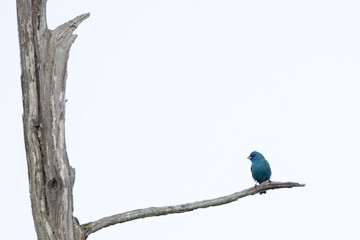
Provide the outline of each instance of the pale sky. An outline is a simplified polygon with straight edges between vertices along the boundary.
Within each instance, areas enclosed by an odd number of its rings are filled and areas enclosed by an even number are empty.
[[[133,240],[148,239],[165,240],[202,239],[213,240],[264,239],[268,240],[339,239],[360,239],[359,217],[360,213],[358,180],[360,164],[360,1],[307,0],[295,1],[216,1],[212,0],[152,1],[139,0],[125,1],[64,0],[60,1],[48,0],[48,24],[51,29],[83,13],[90,12],[91,16],[74,32],[79,35],[72,47],[68,66],[66,122],[67,149],[71,164],[77,171],[74,193],[74,215],[84,223],[117,213],[140,208],[178,204],[227,195],[253,186],[248,156],[253,149],[261,152],[271,164],[273,181],[293,181],[307,184],[305,188],[268,191],[266,195],[251,196],[226,205],[185,213],[144,219],[113,226],[89,236],[89,240],[120,239]],[[2,239],[37,239],[31,213],[22,125],[22,111],[19,56],[15,1],[3,1],[0,11],[0,25],[2,34],[0,63],[2,75],[0,85],[0,148],[2,163],[0,178],[2,189],[0,226]]]

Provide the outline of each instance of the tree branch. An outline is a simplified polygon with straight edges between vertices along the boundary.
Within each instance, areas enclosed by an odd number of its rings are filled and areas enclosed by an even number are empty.
[[[98,220],[93,222],[87,223],[80,226],[84,229],[85,238],[91,234],[103,228],[109,227],[109,226],[134,220],[149,217],[192,211],[200,208],[204,208],[226,204],[237,200],[241,198],[259,193],[267,190],[285,188],[299,187],[303,187],[306,185],[293,182],[266,182],[254,187],[250,188],[225,196],[207,200],[199,201],[172,206],[158,207],[152,207],[143,209],[139,209],[109,216]]]
[[[86,14],[82,14],[67,22],[59,26],[55,29],[55,31],[57,34],[57,39],[65,38],[69,38],[75,30],[80,24],[81,23],[90,16],[90,13],[84,13]],[[75,40],[76,36],[77,35],[73,35],[73,39],[72,43]]]

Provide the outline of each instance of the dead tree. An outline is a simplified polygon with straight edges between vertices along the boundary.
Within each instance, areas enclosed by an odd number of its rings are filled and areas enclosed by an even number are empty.
[[[73,32],[83,20],[89,17],[89,13],[83,14],[59,26],[54,30],[48,29],[46,19],[46,0],[17,0],[17,14],[21,61],[21,78],[23,102],[23,123],[31,201],[32,213],[37,234],[39,240],[84,240],[91,234],[101,229],[115,224],[142,218],[191,211],[197,209],[229,203],[243,197],[255,194],[265,190],[281,188],[300,187],[305,185],[291,182],[282,183],[276,182],[262,184],[224,197],[173,206],[148,208],[126,212],[103,218],[93,222],[82,224],[73,216],[73,197],[72,192],[75,179],[75,170],[70,166],[66,150],[64,122],[65,110],[65,94],[67,71],[67,64],[70,48],[76,37]]]

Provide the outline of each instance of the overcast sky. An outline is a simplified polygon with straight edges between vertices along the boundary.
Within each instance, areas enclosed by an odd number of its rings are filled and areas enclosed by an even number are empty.
[[[125,1],[65,0],[59,1],[49,0],[48,5],[48,26],[52,29],[82,13],[90,12],[91,16],[74,32],[79,35],[72,47],[68,66],[66,120],[67,150],[71,164],[77,171],[74,193],[74,214],[82,224],[117,213],[140,208],[178,204],[226,195],[253,186],[248,156],[253,149],[262,152],[272,167],[273,181],[293,181],[307,184],[305,188],[268,191],[266,195],[251,196],[227,205],[180,214],[144,219],[113,226],[89,236],[89,240],[120,239],[132,240],[149,239],[165,240],[202,239],[214,240],[261,239],[273,240],[304,239],[360,239],[359,217],[360,213],[358,180],[360,164],[360,1],[302,0],[216,1],[212,0],[152,1],[139,0]],[[1,41],[0,119],[1,185],[0,223],[2,239],[36,239],[31,213],[22,125],[22,111],[19,56],[15,1],[3,1],[0,11]]]

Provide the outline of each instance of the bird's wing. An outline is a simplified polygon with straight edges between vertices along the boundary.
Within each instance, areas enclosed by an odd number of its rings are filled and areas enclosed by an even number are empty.
[[[266,160],[266,170],[271,177],[271,170],[270,165]]]

